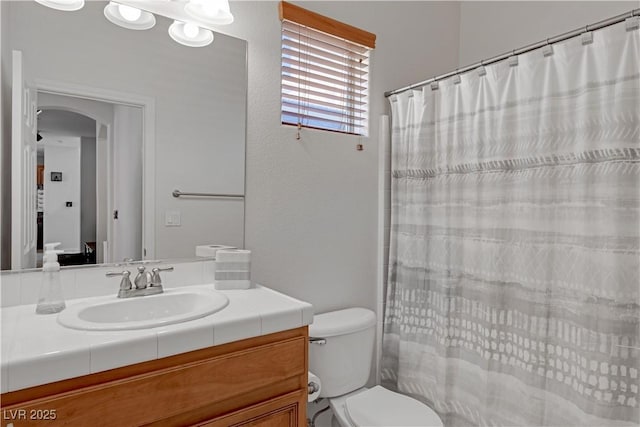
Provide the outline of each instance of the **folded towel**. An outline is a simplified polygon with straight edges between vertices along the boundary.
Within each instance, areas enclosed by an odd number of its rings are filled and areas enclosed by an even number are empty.
[[[216,262],[251,262],[251,250],[231,249],[221,249],[216,252]]]
[[[221,249],[216,252],[215,273],[214,273],[216,289],[247,289],[250,287],[251,269],[251,251],[247,250],[234,249]]]
[[[216,257],[216,253],[220,250],[236,249],[235,247],[223,245],[200,245],[196,247],[196,256],[201,257]]]

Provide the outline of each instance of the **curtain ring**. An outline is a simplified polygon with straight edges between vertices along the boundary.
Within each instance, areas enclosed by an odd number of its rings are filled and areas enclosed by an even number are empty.
[[[453,82],[455,86],[461,82],[461,78],[459,72],[459,68],[456,68],[455,73],[453,77]]]

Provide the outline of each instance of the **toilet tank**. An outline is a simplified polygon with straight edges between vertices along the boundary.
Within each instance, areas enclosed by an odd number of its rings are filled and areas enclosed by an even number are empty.
[[[313,324],[309,326],[309,334],[311,341],[309,345],[309,370],[319,377],[321,382],[321,390],[320,397],[328,398],[342,395],[358,389],[364,386],[369,378],[374,348],[376,317],[373,311],[362,308],[351,308],[315,315],[313,320]],[[320,338],[325,340],[325,344],[312,340]]]

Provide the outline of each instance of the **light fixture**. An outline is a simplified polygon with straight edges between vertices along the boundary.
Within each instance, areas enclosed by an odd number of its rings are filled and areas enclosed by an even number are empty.
[[[104,9],[104,16],[112,23],[125,28],[135,30],[146,30],[155,26],[156,20],[154,13],[174,20],[168,31],[171,38],[182,45],[193,47],[203,47],[213,43],[214,33],[206,27],[227,25],[235,21],[230,9],[229,0],[163,0],[171,6],[160,8],[153,4],[161,0],[115,0],[109,2]],[[37,2],[48,7],[64,11],[73,11],[81,9],[84,5],[86,0],[34,0]],[[163,10],[163,12],[150,13],[144,5],[148,3],[150,8]]]
[[[171,24],[168,31],[171,38],[175,41],[186,46],[195,47],[203,47],[208,45],[213,42],[214,37],[212,31],[200,27],[193,23],[175,20],[173,24]]]
[[[109,21],[117,25],[128,29],[137,30],[146,30],[151,28],[155,25],[156,21],[153,14],[134,7],[113,2],[111,2],[104,8],[104,15]]]
[[[84,6],[85,2],[84,0],[34,0],[40,4],[57,10],[66,11],[76,11],[80,9]]]
[[[191,17],[208,25],[226,25],[231,24],[234,20],[234,18],[230,11],[229,0],[190,0],[184,7],[185,12]]]

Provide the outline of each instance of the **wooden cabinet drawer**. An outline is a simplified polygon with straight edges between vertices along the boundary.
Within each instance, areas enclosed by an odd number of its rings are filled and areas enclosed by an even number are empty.
[[[198,424],[193,427],[289,427],[298,426],[303,427],[306,423],[306,417],[304,409],[306,404],[306,394],[302,391],[297,391],[283,396],[271,399],[267,401],[225,416],[218,417],[210,421]]]
[[[3,405],[3,414],[19,414],[18,409],[25,410],[27,415],[41,411],[55,411],[56,420],[47,425],[74,426],[135,426],[157,423],[161,425],[186,425],[234,411],[269,399],[306,388],[307,356],[306,328],[300,328],[293,337],[290,330],[286,339],[278,339],[278,334],[273,334],[273,341],[265,343],[265,337],[259,337],[254,340],[261,345],[251,346],[251,340],[245,340],[243,348],[225,353],[216,347],[213,356],[208,349],[198,351],[203,357],[190,357],[191,361],[184,363],[184,355],[173,356],[179,363],[174,365],[165,362],[163,368],[153,370],[122,378],[117,369],[113,371],[114,379],[26,401],[12,403],[8,406]],[[42,425],[43,420],[26,418],[19,421],[19,426]],[[238,347],[236,343],[230,343],[230,349]],[[286,415],[274,415],[274,421]]]

